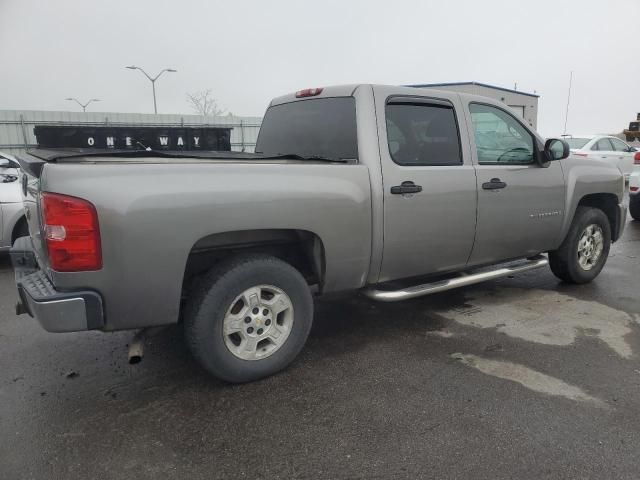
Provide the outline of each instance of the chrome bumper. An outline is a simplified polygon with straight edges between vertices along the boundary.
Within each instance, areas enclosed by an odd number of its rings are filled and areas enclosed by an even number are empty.
[[[38,321],[44,329],[50,332],[70,332],[100,329],[104,328],[104,321],[102,299],[97,292],[86,290],[65,292],[57,291],[44,272],[37,267],[29,237],[21,237],[14,245],[11,250],[11,256],[20,300],[16,307],[16,314],[27,313]]]

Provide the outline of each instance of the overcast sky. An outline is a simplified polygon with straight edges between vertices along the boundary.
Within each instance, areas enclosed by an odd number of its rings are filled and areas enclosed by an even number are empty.
[[[135,63],[153,74],[165,67],[177,68],[178,73],[166,73],[157,83],[159,113],[191,113],[184,94],[211,87],[220,104],[238,115],[261,115],[272,97],[307,87],[346,83],[402,84],[465,81],[477,81],[521,90],[541,94],[538,125],[542,135],[562,134],[570,70],[575,72],[567,131],[574,133],[620,132],[640,111],[640,0],[552,0],[346,1],[323,0],[259,1],[60,0],[56,1],[0,0],[0,109],[77,110],[65,97],[99,98],[103,101],[88,108],[101,111],[153,112],[150,82],[139,72],[123,68]]]

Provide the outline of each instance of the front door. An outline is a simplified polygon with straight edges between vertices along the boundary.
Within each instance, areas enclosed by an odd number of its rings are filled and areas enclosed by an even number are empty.
[[[532,133],[507,110],[491,105],[472,102],[469,106],[470,117],[469,128],[474,132],[475,156],[478,190],[478,210],[476,238],[469,264],[474,265],[487,264],[517,258],[529,256],[556,248],[561,239],[558,238],[565,212],[565,184],[560,162],[554,161],[543,167],[535,159],[536,152],[540,147]]]
[[[630,151],[630,147],[625,143],[623,141],[616,138],[609,138],[613,146],[615,154],[618,160],[618,167],[623,174],[628,177],[632,172],[634,168],[634,156],[635,152]]]
[[[461,268],[466,265],[473,243],[476,218],[476,185],[475,172],[470,158],[469,141],[463,129],[462,136],[458,124],[464,120],[456,93],[438,99],[416,96],[400,96],[375,98],[378,118],[382,119],[378,127],[379,133],[384,195],[384,244],[380,281],[441,272]],[[385,90],[377,90],[376,97],[382,96]]]

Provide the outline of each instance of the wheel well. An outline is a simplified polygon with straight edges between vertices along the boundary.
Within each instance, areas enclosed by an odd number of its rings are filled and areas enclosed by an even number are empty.
[[[325,260],[324,247],[320,238],[315,234],[306,230],[272,229],[261,229],[226,232],[209,235],[198,240],[192,248],[187,259],[183,281],[183,297],[187,295],[191,287],[198,277],[208,271],[221,261],[232,255],[238,255],[252,253],[260,253],[272,255],[292,265],[304,276],[309,285],[317,285],[321,290],[325,271]]]
[[[12,232],[11,241],[12,246],[16,239],[25,234],[28,234],[28,228],[26,219],[24,215],[19,218],[14,227]]]
[[[616,241],[619,229],[618,228],[619,219],[618,206],[618,201],[615,194],[605,193],[599,193],[595,194],[590,194],[583,197],[577,206],[586,206],[602,210],[608,218],[611,230],[612,241]]]

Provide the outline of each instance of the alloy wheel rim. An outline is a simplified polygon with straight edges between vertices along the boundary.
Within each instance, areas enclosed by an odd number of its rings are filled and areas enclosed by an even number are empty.
[[[225,315],[223,325],[223,335],[225,344],[231,353],[238,358],[251,361],[263,359],[272,355],[282,347],[290,334],[294,319],[293,305],[290,298],[283,290],[271,285],[257,285],[247,289],[237,296],[228,309]]]
[[[602,229],[599,225],[593,224],[589,224],[583,231],[579,239],[577,251],[578,261],[581,268],[586,271],[590,270],[596,265],[602,254],[604,247],[604,237]]]

